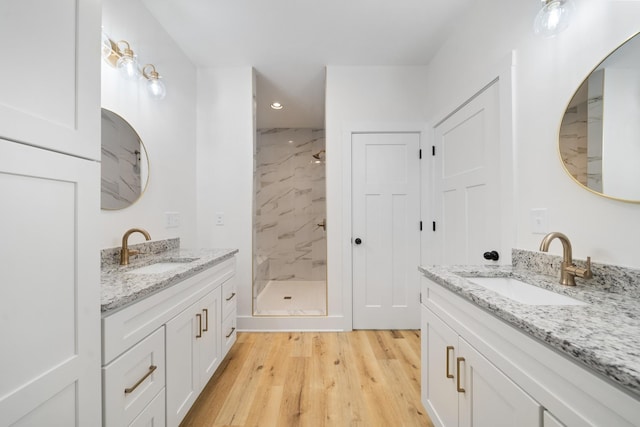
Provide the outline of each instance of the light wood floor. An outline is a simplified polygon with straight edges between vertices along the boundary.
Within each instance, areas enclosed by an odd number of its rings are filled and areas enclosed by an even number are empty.
[[[355,331],[335,333],[239,333],[237,341],[183,422],[180,426],[257,426],[261,427],[316,426],[433,426],[420,402],[420,331]]]

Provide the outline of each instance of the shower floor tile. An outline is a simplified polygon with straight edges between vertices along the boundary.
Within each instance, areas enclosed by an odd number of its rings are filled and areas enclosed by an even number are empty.
[[[270,281],[265,288],[258,296],[255,311],[255,315],[276,315],[311,316],[326,315],[326,282],[322,281]]]

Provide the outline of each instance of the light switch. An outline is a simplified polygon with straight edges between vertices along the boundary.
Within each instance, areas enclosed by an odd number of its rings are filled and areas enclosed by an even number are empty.
[[[548,234],[548,212],[547,208],[536,208],[531,210],[531,230],[533,234]]]
[[[180,226],[180,213],[178,212],[165,212],[165,228],[176,228]]]

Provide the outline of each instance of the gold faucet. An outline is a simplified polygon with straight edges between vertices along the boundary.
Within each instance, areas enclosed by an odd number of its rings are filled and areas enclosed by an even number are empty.
[[[560,240],[563,246],[563,260],[561,268],[561,273],[560,282],[562,285],[575,286],[575,275],[585,279],[589,279],[593,277],[591,269],[591,258],[587,256],[586,269],[578,267],[573,263],[572,256],[572,249],[571,244],[567,236],[559,232],[551,232],[544,237],[540,245],[540,251],[547,252],[551,241],[556,238]]]
[[[132,255],[138,254],[139,251],[135,250],[130,250],[128,247],[128,239],[131,234],[135,232],[138,232],[144,235],[147,241],[151,240],[151,236],[146,230],[137,228],[132,228],[125,232],[122,239],[122,243],[120,265],[129,265],[129,256]]]

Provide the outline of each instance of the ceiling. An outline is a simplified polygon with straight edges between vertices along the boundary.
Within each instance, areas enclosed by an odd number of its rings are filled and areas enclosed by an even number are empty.
[[[426,65],[450,31],[457,16],[465,11],[476,0],[141,0],[197,67],[254,66],[257,78],[257,128],[287,127],[310,128],[324,128],[325,65]],[[268,106],[275,101],[282,103],[285,107],[277,112]]]

